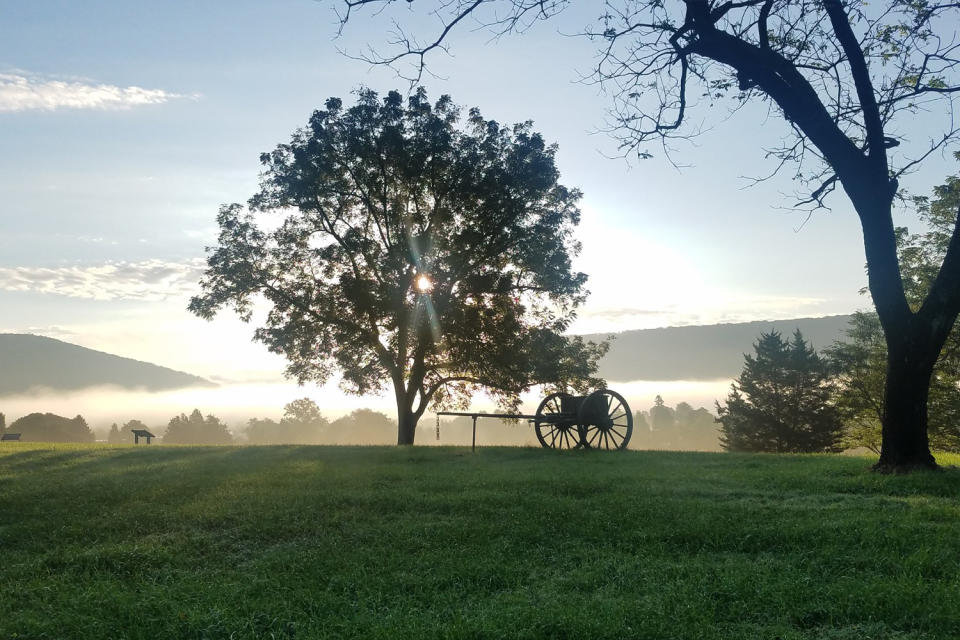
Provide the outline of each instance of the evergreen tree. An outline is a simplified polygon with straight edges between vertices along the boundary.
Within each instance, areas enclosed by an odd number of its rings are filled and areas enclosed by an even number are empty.
[[[121,441],[121,435],[117,423],[112,423],[109,434],[107,439],[109,444],[119,444]]]
[[[725,406],[717,405],[721,431],[721,444],[726,450],[762,452],[819,452],[840,450],[839,442],[843,433],[839,410],[830,403],[833,387],[826,362],[808,345],[798,329],[790,341],[784,341],[777,331],[762,334],[755,346],[755,356],[745,355],[745,365],[740,377],[733,383]]]

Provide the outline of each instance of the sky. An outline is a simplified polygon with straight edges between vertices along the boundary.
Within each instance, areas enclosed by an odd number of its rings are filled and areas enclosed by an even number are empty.
[[[283,360],[250,341],[252,328],[227,315],[206,323],[184,310],[202,272],[205,249],[216,241],[215,215],[220,204],[245,201],[257,188],[258,155],[287,140],[330,95],[351,103],[350,91],[365,86],[381,92],[409,87],[393,71],[345,56],[388,41],[389,21],[362,16],[338,36],[334,3],[314,0],[235,0],[231,2],[88,0],[0,0],[0,283],[0,331],[33,333],[194,373],[226,384],[271,385],[277,397],[298,393],[282,383]],[[453,38],[451,55],[434,55],[424,84],[432,97],[450,93],[455,102],[504,123],[531,120],[548,141],[557,142],[561,182],[584,191],[579,237],[584,247],[576,267],[589,274],[590,297],[572,330],[592,332],[849,313],[870,303],[858,293],[866,282],[859,222],[841,193],[831,201],[832,210],[811,215],[790,208],[796,186],[783,176],[749,188],[749,178],[772,170],[762,151],[785,135],[783,124],[760,105],[730,115],[723,105],[696,104],[692,112],[708,131],[693,141],[676,146],[672,164],[663,154],[641,161],[617,157],[616,141],[603,131],[610,99],[599,87],[576,80],[589,71],[595,50],[589,41],[565,36],[595,17],[588,2],[554,22],[539,24],[523,35],[490,41],[490,33],[467,29]],[[943,157],[933,157],[914,179],[924,193],[954,169]],[[400,17],[427,31],[436,27],[428,18],[403,11]]]

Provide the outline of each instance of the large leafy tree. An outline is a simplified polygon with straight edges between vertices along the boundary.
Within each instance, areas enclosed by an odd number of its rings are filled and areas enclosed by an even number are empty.
[[[848,443],[852,446],[864,446],[879,453],[885,404],[884,389],[886,374],[887,349],[879,319],[875,313],[860,312],[853,315],[845,338],[833,344],[827,352],[837,372],[839,384],[838,404],[844,411],[848,432]],[[897,229],[897,242],[906,295],[912,309],[919,310],[928,296],[949,248],[956,212],[960,206],[960,177],[952,176],[942,185],[935,188],[933,198],[917,197],[913,199],[926,230],[913,234],[903,227]],[[939,450],[960,451],[960,335],[955,321],[934,368],[928,397],[929,419],[928,428],[931,444]]]
[[[540,382],[582,389],[603,382],[591,376],[606,347],[562,336],[586,295],[584,274],[573,271],[570,262],[580,248],[572,233],[579,220],[579,192],[559,185],[554,146],[546,144],[529,122],[508,127],[483,118],[475,108],[465,120],[447,95],[431,104],[422,88],[405,100],[395,91],[383,97],[363,89],[350,109],[332,97],[289,142],[264,155],[261,188],[245,208],[237,204],[221,207],[219,244],[209,254],[202,294],[191,300],[190,310],[207,319],[226,306],[251,321],[258,295],[269,310],[254,337],[288,359],[288,374],[301,382],[325,382],[337,372],[346,391],[365,395],[392,386],[398,413],[398,444],[413,444],[417,422],[432,402],[462,404],[477,388],[484,388],[506,408],[518,406],[520,393]]]
[[[717,404],[721,433],[721,444],[725,449],[735,451],[808,453],[838,450],[842,434],[842,423],[839,412],[830,402],[833,389],[827,364],[807,343],[798,329],[788,342],[777,332],[763,333],[755,345],[755,355],[747,355],[741,376],[733,383],[725,405]]]
[[[859,216],[868,268],[868,284],[887,345],[880,471],[936,466],[928,443],[928,392],[935,361],[960,310],[960,236],[953,211],[947,252],[921,305],[912,309],[907,298],[897,256],[892,209],[900,191],[900,178],[929,156],[954,141],[960,131],[953,118],[953,96],[960,91],[958,36],[960,3],[925,0],[885,0],[877,4],[861,0],[626,0],[602,3],[597,21],[583,32],[599,45],[596,76],[615,98],[612,113],[625,149],[649,157],[648,143],[694,134],[702,120],[689,117],[702,95],[712,104],[728,96],[735,108],[753,100],[764,101],[783,117],[791,132],[780,147],[766,150],[779,170],[786,167],[809,188],[801,203],[817,208],[840,185]],[[553,18],[571,3],[564,0],[437,0],[396,3],[406,6],[425,7],[443,20],[442,29],[424,39],[398,25],[395,51],[368,57],[372,61],[394,65],[410,59],[417,77],[429,52],[443,48],[450,35],[465,24],[478,22],[500,33],[520,30],[538,20]],[[395,0],[338,0],[344,24],[362,8],[382,9]],[[914,129],[920,113],[925,130],[935,129],[932,142],[925,133],[912,143],[905,133]]]

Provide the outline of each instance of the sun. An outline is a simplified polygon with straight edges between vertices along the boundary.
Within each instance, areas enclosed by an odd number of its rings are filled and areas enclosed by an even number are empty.
[[[417,289],[420,293],[427,293],[431,291],[433,287],[433,282],[426,274],[418,275],[415,281],[415,285]]]

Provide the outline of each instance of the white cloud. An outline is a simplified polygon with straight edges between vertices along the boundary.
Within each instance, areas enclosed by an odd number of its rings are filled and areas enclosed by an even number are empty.
[[[138,106],[164,103],[172,99],[184,97],[159,89],[147,89],[135,86],[123,87],[104,84],[96,84],[85,81],[69,81],[46,79],[30,75],[0,73],[0,112],[20,112],[29,110],[52,111],[59,109],[86,109],[123,110]]]
[[[149,260],[138,262],[110,262],[94,265],[81,265],[52,268],[40,267],[14,267],[0,268],[0,290],[55,294],[70,297],[97,300],[134,300],[157,301],[186,296],[197,290],[197,283],[204,268],[204,261],[199,259],[183,262]]]

